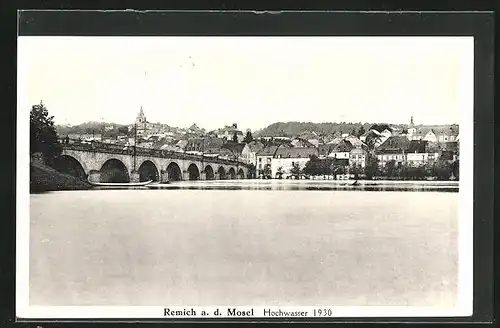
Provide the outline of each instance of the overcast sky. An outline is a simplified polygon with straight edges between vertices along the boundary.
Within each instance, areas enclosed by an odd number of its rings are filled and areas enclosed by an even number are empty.
[[[148,121],[165,123],[172,126],[187,127],[194,123],[201,127],[213,129],[237,122],[241,128],[260,129],[276,121],[349,122],[375,122],[408,123],[412,114],[416,124],[438,124],[459,123],[461,94],[473,91],[464,89],[463,80],[473,68],[471,55],[473,43],[472,38],[414,37],[399,38],[395,37],[305,37],[301,38],[255,37],[59,37],[20,37],[18,43],[19,95],[27,111],[42,100],[58,124],[77,124],[88,121],[101,121],[132,124],[142,105]]]

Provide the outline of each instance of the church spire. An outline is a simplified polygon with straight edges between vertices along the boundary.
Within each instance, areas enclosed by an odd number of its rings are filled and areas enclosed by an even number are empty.
[[[413,114],[411,117],[410,123],[410,127],[414,127]]]
[[[140,109],[139,116],[144,116],[144,114],[142,106],[140,106]]]

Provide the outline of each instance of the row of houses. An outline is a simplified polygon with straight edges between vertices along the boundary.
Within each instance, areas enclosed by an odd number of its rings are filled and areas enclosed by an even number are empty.
[[[262,143],[255,141],[246,145],[242,150],[241,159],[249,163],[254,164],[258,175],[269,173],[273,178],[279,172],[292,170],[293,166],[297,165],[303,168],[309,160],[312,155],[322,158],[333,158],[347,166],[365,168],[368,162],[370,149],[366,144],[356,137],[350,135],[343,138],[338,138],[327,144],[316,147],[294,147],[284,143],[279,146],[264,147]],[[459,153],[459,141],[432,142],[427,140],[411,140],[405,135],[392,135],[387,138],[375,148],[374,152],[379,166],[384,167],[389,161],[393,161],[397,164],[403,164],[417,166],[433,162],[439,159],[451,161],[458,159]]]

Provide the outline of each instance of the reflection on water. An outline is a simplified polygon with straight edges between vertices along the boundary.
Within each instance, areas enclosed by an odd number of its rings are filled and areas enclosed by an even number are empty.
[[[459,192],[459,182],[451,181],[355,181],[323,180],[218,180],[215,181],[179,181],[168,184],[154,183],[144,187],[128,187],[125,189],[143,189],[186,190],[295,190],[354,191],[422,191]],[[94,189],[119,189],[112,187],[97,187]]]

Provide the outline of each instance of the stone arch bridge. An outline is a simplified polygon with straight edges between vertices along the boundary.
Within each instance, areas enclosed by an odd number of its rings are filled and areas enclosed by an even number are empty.
[[[183,153],[153,149],[126,147],[114,145],[63,144],[62,154],[56,160],[56,168],[60,171],[84,179],[88,179],[93,182],[140,182],[150,180],[164,182],[186,180],[209,180],[242,179],[249,177],[249,166],[244,163],[237,161]]]

